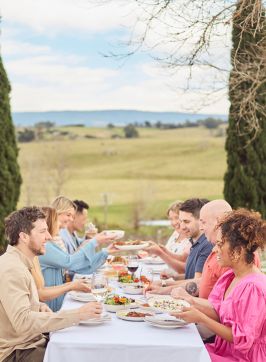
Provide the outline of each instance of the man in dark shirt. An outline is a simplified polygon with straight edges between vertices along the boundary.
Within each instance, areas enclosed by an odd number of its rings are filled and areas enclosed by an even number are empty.
[[[179,217],[182,231],[186,236],[190,238],[192,244],[190,252],[186,262],[185,270],[185,274],[175,274],[175,281],[171,280],[164,280],[162,286],[155,282],[151,285],[150,290],[151,293],[166,294],[170,293],[173,288],[179,286],[189,287],[191,285],[192,288],[197,289],[197,285],[201,277],[204,264],[213,247],[211,243],[206,238],[206,237],[200,229],[199,217],[200,209],[209,201],[205,199],[196,199],[196,198],[187,200],[180,206]]]

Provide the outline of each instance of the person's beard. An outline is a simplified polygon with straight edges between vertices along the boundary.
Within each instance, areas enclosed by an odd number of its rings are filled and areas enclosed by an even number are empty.
[[[33,242],[30,242],[29,244],[29,248],[34,255],[39,256],[44,254],[46,252],[41,248],[43,247],[37,248],[33,245]]]

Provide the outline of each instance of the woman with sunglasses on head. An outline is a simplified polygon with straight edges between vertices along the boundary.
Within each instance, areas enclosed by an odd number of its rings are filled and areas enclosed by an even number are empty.
[[[48,287],[45,286],[45,282],[42,274],[40,265],[38,257],[34,257],[33,268],[31,272],[34,279],[35,283],[37,287],[39,298],[41,302],[46,302],[54,299],[58,297],[62,296],[69,291],[73,290],[78,291],[89,292],[90,290],[89,286],[81,280],[77,280],[59,285]],[[57,214],[55,209],[51,207],[42,207],[41,209],[46,216],[46,220],[49,233],[53,239],[58,233],[58,221]]]
[[[217,335],[214,344],[205,344],[213,362],[247,361],[254,362],[266,362],[266,276],[254,264],[254,252],[259,248],[263,249],[266,242],[266,224],[259,214],[245,209],[240,209],[232,212],[219,223],[219,231],[215,248],[218,262],[223,266],[232,268],[221,276],[214,287],[205,306],[198,305],[194,298],[189,301],[193,303],[190,308],[185,308],[182,312],[173,314],[189,322],[203,323]]]
[[[46,286],[55,286],[63,284],[65,271],[69,270],[76,273],[85,274],[91,274],[101,266],[105,261],[109,253],[113,251],[112,245],[104,250],[97,252],[94,249],[99,245],[112,242],[113,237],[107,237],[103,231],[102,233],[96,234],[95,237],[88,242],[84,242],[74,254],[68,254],[64,243],[60,237],[58,236],[46,243],[46,253],[40,256],[39,259]],[[68,222],[72,220],[75,214],[75,204],[67,198],[63,196],[59,196],[53,201],[52,205],[55,209],[57,213],[59,224],[59,228],[63,228],[67,226]],[[59,297],[46,303],[53,311],[57,311],[61,308],[64,296],[59,296]]]

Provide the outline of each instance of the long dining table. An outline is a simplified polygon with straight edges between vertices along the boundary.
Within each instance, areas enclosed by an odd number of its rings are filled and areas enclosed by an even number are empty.
[[[196,327],[194,324],[189,324],[181,328],[173,329],[163,329],[152,326],[145,322],[135,322],[122,320],[116,317],[116,313],[110,313],[111,317],[111,321],[103,324],[95,325],[78,325],[58,331],[50,333],[50,340],[47,347],[44,362],[135,362],[154,362],[169,361],[192,362],[209,362],[210,358]],[[64,300],[63,309],[72,309],[80,307],[83,303],[72,299],[68,293]],[[114,281],[115,293],[127,296],[136,299],[141,296],[132,296],[127,295],[119,288],[117,283]]]

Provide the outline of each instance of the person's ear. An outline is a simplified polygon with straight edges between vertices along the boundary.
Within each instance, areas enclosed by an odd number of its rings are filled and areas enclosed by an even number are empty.
[[[27,243],[29,239],[29,235],[28,234],[24,232],[20,232],[19,234],[19,238],[24,244],[28,244]]]

